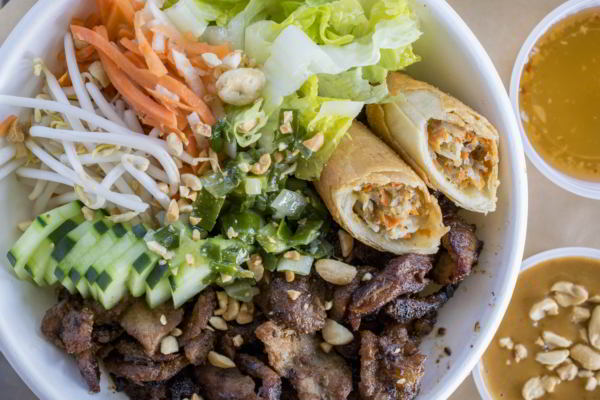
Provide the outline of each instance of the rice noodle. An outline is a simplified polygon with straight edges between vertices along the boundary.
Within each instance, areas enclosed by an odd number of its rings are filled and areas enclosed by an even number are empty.
[[[120,99],[119,99],[115,101],[115,106],[116,110],[122,119],[124,117],[124,113],[125,109],[126,106],[124,101]]]
[[[46,181],[64,184],[64,185],[73,186],[75,182],[57,173],[46,170],[22,167],[16,170],[16,175],[21,177],[35,179],[42,181]],[[33,198],[30,197],[31,200],[35,199],[35,197]]]
[[[16,148],[12,145],[10,145],[3,148],[0,148],[0,165],[4,164],[13,158],[16,154]]]
[[[127,125],[120,116],[105,98],[98,87],[92,82],[88,82],[85,86],[90,95],[104,116],[111,121],[120,125],[127,128]]]
[[[60,184],[53,182],[49,182],[43,192],[34,203],[33,211],[34,215],[39,215],[46,210],[49,201],[52,195],[58,186]]]
[[[124,120],[128,128],[135,132],[142,134],[144,133],[144,131],[139,121],[136,112],[133,110],[129,109],[124,111]]]
[[[170,198],[163,192],[158,188],[158,186],[154,180],[144,172],[136,168],[134,156],[128,155],[124,155],[122,159],[122,164],[129,173],[140,182],[145,189],[156,199],[163,208],[167,209],[170,202]]]
[[[27,162],[26,158],[19,158],[21,159],[16,159],[11,161],[0,168],[0,181],[4,179],[5,177],[9,175],[21,166]]]
[[[179,172],[175,163],[166,150],[167,143],[159,139],[150,138],[144,135],[134,132],[97,115],[76,107],[47,100],[36,99],[5,95],[0,95],[0,104],[22,107],[45,109],[50,111],[70,113],[79,118],[91,122],[108,131],[117,133],[104,133],[96,135],[91,135],[87,132],[59,130],[38,126],[32,127],[31,132],[38,132],[38,136],[42,136],[57,140],[66,139],[61,135],[65,134],[71,137],[75,134],[75,138],[69,141],[80,141],[84,143],[105,143],[122,145],[139,149],[151,154],[160,162],[168,176],[170,185],[177,185],[179,181]],[[47,131],[54,131],[60,133],[59,136]]]

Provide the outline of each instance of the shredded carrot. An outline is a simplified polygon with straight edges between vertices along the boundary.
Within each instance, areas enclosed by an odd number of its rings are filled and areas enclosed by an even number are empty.
[[[72,83],[69,75],[68,72],[65,72],[58,80],[59,83],[61,87],[67,87],[72,85]]]
[[[123,27],[121,27],[118,32],[118,37],[122,38],[135,39],[135,33],[132,29]]]
[[[388,206],[390,203],[390,196],[385,189],[381,188],[379,189],[380,199],[381,203],[385,206]]]
[[[93,13],[89,15],[85,21],[84,27],[85,26],[91,28],[101,23],[100,17],[97,13]]]
[[[135,13],[134,26],[138,46],[145,59],[149,69],[153,74],[159,77],[166,75],[168,71],[158,56],[154,51],[152,47],[144,33],[142,28],[145,22],[142,12],[139,11]]]
[[[100,18],[103,24],[107,29],[110,39],[113,40],[117,38],[119,31],[123,25],[130,27],[133,27],[135,12],[134,8],[129,0],[96,0],[97,8],[99,11]]]
[[[5,137],[13,123],[19,119],[16,115],[10,115],[0,123],[0,137]]]
[[[141,53],[139,48],[135,42],[128,38],[124,37],[120,39],[119,43],[126,49],[137,55],[142,56],[142,53]]]
[[[79,62],[85,62],[93,60],[97,55],[96,54],[96,50],[93,46],[89,45],[76,51],[76,60]]]
[[[72,26],[71,29],[75,37],[80,40],[86,41],[95,47],[103,54],[104,54],[123,71],[135,82],[146,89],[154,89],[158,83],[175,94],[185,103],[192,107],[199,115],[204,122],[210,125],[215,125],[216,121],[210,109],[202,99],[201,99],[183,83],[168,75],[158,77],[147,70],[136,67],[118,48],[110,43],[106,38],[94,31],[83,27],[76,26]]]
[[[108,76],[112,84],[117,90],[138,113],[148,117],[155,122],[157,127],[165,126],[171,128],[177,128],[177,123],[176,114],[155,102],[141,91],[128,77],[128,76],[113,63],[107,55],[101,53],[100,56],[104,69]],[[102,34],[107,34],[106,28],[102,27],[97,28],[101,33],[95,32],[102,38]]]
[[[131,0],[132,4],[133,7],[135,11],[138,11],[144,8],[145,4],[143,1],[137,0]]]
[[[394,228],[401,224],[403,220],[401,217],[396,217],[384,215],[382,213],[381,220],[382,224],[389,230]]]
[[[205,53],[214,53],[222,59],[230,53],[233,52],[228,44],[216,45],[212,45],[205,43],[196,41],[191,34],[188,33],[184,35],[184,39],[185,39],[181,45],[186,53],[191,56],[201,55]]]
[[[191,107],[188,106],[176,101],[161,93],[155,90],[150,89],[146,89],[147,92],[151,94],[154,98],[164,105],[168,109],[174,111],[178,108],[189,112],[190,113],[194,111]],[[177,125],[180,126],[180,124]]]
[[[143,57],[130,51],[126,51],[124,54],[136,67],[140,68],[144,68],[145,66],[145,62],[143,58]]]

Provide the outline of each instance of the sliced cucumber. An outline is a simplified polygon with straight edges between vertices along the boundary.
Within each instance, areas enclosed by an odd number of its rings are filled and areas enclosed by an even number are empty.
[[[42,241],[31,257],[27,264],[30,268],[33,279],[38,286],[44,286],[46,283],[44,279],[45,271],[53,250],[57,243],[70,232],[82,223],[84,219],[82,215],[78,215],[65,221],[53,232],[46,238]]]
[[[142,242],[135,245],[130,251],[134,254],[129,261],[130,269],[129,279],[128,277],[127,285],[132,296],[137,297],[143,295],[146,290],[145,280],[154,268],[155,264],[158,264],[159,256],[149,250],[143,240]]]
[[[37,217],[15,244],[12,249],[8,252],[7,256],[17,275],[20,279],[26,279],[29,275],[25,268],[31,256],[39,246],[42,241],[58,228],[67,220],[81,214],[82,203],[78,202],[71,202]],[[31,267],[27,267],[32,272]]]
[[[69,274],[71,280],[81,294],[91,290],[90,282],[87,280],[85,276],[88,270],[94,262],[111,250],[128,232],[128,227],[120,223],[116,223],[109,230],[102,234],[97,241],[81,258],[77,259]],[[132,243],[130,242],[128,248]]]
[[[168,300],[171,296],[171,288],[168,277],[169,273],[168,267],[167,265],[167,269],[164,271],[163,278],[156,282],[152,289],[148,284],[146,287],[146,301],[150,308],[154,308],[162,304]]]
[[[82,277],[81,273],[76,270],[77,263],[89,253],[100,239],[111,230],[112,222],[103,219],[104,213],[97,212],[96,217],[88,227],[87,231],[79,238],[60,262],[54,272],[56,277],[64,287],[71,291],[75,288],[75,284],[79,283]],[[86,284],[78,286],[77,291],[86,299],[89,295],[89,286]],[[68,234],[66,238],[71,237]]]
[[[194,261],[193,265],[185,264],[178,266],[177,276],[171,275],[169,278],[171,289],[171,294],[173,301],[174,307],[178,308],[205,288],[212,282],[215,274],[212,269],[210,261],[196,253],[194,257]]]
[[[131,271],[131,263],[129,260],[134,257],[129,254],[129,250],[133,248],[136,244],[140,242],[131,231],[127,235],[123,236],[116,245],[112,247],[108,253],[98,259],[88,270],[86,277],[91,288],[92,294],[106,309],[112,308],[124,295],[127,290],[126,283]]]

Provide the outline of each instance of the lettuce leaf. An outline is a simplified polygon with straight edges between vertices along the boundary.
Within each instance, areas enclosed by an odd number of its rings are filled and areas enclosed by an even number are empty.
[[[282,109],[297,109],[301,125],[305,127],[307,132],[306,137],[309,138],[318,133],[323,133],[325,138],[324,145],[315,153],[308,158],[299,160],[295,175],[299,179],[313,180],[318,178],[326,162],[350,127],[354,119],[362,109],[365,103],[319,96],[319,80],[318,76],[311,76],[296,93],[285,98]]]
[[[382,103],[388,103],[397,100],[397,97],[389,95],[388,87],[386,82],[387,70],[383,68],[379,67],[377,69],[369,68],[355,68],[337,75],[325,74],[319,74],[319,95],[326,97],[337,97],[350,100],[364,102],[365,104]]]

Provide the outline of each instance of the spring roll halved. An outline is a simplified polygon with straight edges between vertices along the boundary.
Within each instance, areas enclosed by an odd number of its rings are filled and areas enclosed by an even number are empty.
[[[397,254],[413,253],[424,254],[432,254],[437,252],[441,237],[449,230],[443,225],[441,211],[436,198],[430,195],[424,182],[398,155],[363,125],[355,122],[328,162],[315,186],[335,220],[353,237],[374,248]]]
[[[414,79],[402,73],[391,73],[388,78],[390,93],[394,95],[401,95],[401,99],[393,103],[367,106],[367,114],[369,123],[377,134],[403,157],[421,176],[429,186],[443,193],[461,208],[483,213],[493,212],[496,208],[498,181],[498,133],[487,119],[459,101],[428,84]]]

